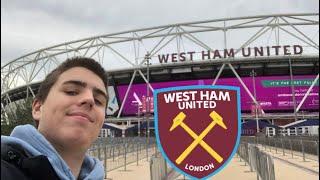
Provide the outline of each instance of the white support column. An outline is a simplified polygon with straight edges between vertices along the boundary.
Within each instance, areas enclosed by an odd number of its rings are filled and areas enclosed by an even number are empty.
[[[221,74],[225,66],[225,62],[221,67],[213,82],[212,85],[215,85]]]
[[[29,85],[28,87],[34,99],[35,95],[33,91]]]
[[[299,104],[296,109],[296,112],[298,112],[303,104],[310,93],[312,89],[315,85],[316,83],[319,79],[319,73],[316,78],[314,80],[312,84],[307,91],[303,98]]]
[[[9,107],[8,110],[9,110],[11,114],[14,114],[12,115],[16,118],[14,119],[17,119],[17,116],[15,112],[13,112],[12,108]],[[9,95],[8,94],[7,92],[6,95],[6,96],[9,101],[9,104],[6,105],[9,106],[7,105],[12,106],[12,101],[11,100]],[[15,105],[15,109],[17,109],[17,107],[15,103],[13,103]]]
[[[1,105],[1,109],[2,109],[4,114],[2,115],[4,116],[3,118],[1,113],[1,116],[5,121],[8,126],[9,122],[9,121],[7,113],[3,104],[2,102]]]
[[[215,78],[212,84],[213,85],[215,85],[221,74],[225,66],[225,64],[224,62],[220,69]],[[227,32],[226,25],[226,21],[224,21],[224,31],[223,29],[224,37],[224,48],[227,49],[227,43],[226,30]]]
[[[152,86],[146,78],[141,71],[142,70],[138,70],[139,73],[147,84],[149,88],[150,88],[153,93],[154,91],[154,90]]]
[[[292,97],[294,111],[293,111],[294,113],[295,121],[299,120],[297,119],[296,106],[295,90],[294,85],[293,73],[291,59],[289,56],[289,62],[290,78],[290,82]]]
[[[254,102],[256,105],[260,105],[258,103],[249,90],[242,80],[241,78],[230,63],[228,63],[228,64],[230,68],[236,76],[243,87],[250,97]],[[262,108],[261,109],[262,113],[265,114]]]
[[[136,70],[135,70],[131,79],[129,86],[127,90],[123,101],[121,105],[120,109],[118,113],[117,118],[119,118],[121,113],[122,113],[122,110],[127,98],[128,94],[130,90],[134,79],[136,74]]]

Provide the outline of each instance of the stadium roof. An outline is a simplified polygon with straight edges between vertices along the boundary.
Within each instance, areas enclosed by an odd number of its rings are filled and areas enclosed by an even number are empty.
[[[249,120],[249,121],[242,123],[242,128],[245,129],[252,129],[257,127],[256,121],[254,120]],[[264,121],[258,121],[259,123],[259,128],[262,129],[266,127],[279,128],[281,127],[276,126]]]
[[[281,127],[285,128],[293,128],[297,127],[310,126],[319,126],[319,120],[317,119],[312,119],[308,120],[302,120],[291,123]]]
[[[91,37],[63,43],[50,47],[40,49],[22,56],[1,67],[1,122],[11,123],[8,114],[12,112],[20,101],[35,96],[39,88],[39,84],[45,76],[67,58],[75,56],[85,56],[94,58],[98,61],[108,70],[110,86],[131,85],[141,83],[147,84],[157,82],[204,79],[214,79],[234,77],[242,78],[251,76],[285,76],[308,75],[318,75],[313,82],[318,82],[319,76],[319,42],[315,35],[319,34],[319,13],[304,13],[302,14],[279,14],[258,16],[229,18],[174,24],[133,30]],[[318,118],[320,114],[313,112],[318,110],[299,111],[301,106],[295,110],[263,112],[258,119],[291,119]],[[117,121],[132,121],[141,120],[134,117],[127,118],[122,111],[125,106],[120,106],[117,117],[106,118],[108,122]],[[242,119],[254,118],[247,109],[242,115]],[[295,53],[295,49],[289,48],[297,45],[302,48],[301,54]],[[244,49],[252,54],[244,56]],[[247,88],[247,92],[253,97],[253,93]],[[158,57],[167,57],[167,61],[162,59]],[[257,105],[256,98],[251,98]],[[126,97],[121,103],[125,105]],[[232,56],[228,55],[233,48]],[[239,41],[235,41],[235,37],[239,38]]]

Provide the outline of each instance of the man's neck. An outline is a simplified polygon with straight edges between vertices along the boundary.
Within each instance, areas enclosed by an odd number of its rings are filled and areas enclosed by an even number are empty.
[[[58,148],[56,148],[56,149],[59,154],[69,167],[71,169],[72,173],[76,179],[78,178],[81,168],[85,156],[85,152],[83,152],[72,150],[67,151],[64,149],[62,150]]]
[[[61,156],[68,165],[71,170],[73,175],[77,178],[79,175],[83,161],[85,154],[81,154],[83,153],[77,155],[76,153],[72,152],[70,153],[60,153]]]

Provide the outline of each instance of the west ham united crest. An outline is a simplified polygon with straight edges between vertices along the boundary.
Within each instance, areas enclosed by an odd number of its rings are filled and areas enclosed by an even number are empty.
[[[241,128],[240,123],[240,91],[238,87],[226,86],[201,86],[188,86],[159,89],[154,91],[155,119],[155,124],[158,147],[165,158],[177,171],[195,179],[205,179],[217,173],[224,168],[234,155],[239,144]]]

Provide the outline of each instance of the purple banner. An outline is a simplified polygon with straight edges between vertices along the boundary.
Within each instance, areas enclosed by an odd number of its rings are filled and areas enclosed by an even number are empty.
[[[290,76],[269,76],[267,77],[255,77],[253,82],[253,77],[245,77],[241,79],[246,85],[250,92],[254,95],[254,90],[253,85],[255,81],[256,94],[257,100],[263,110],[293,110],[292,88],[290,82]],[[128,115],[135,115],[138,111],[138,104],[142,103],[142,96],[147,96],[146,84],[133,84],[129,93],[123,109],[123,114]],[[253,104],[253,102],[249,95],[245,90],[237,78],[222,78],[217,81],[216,85],[227,85],[240,87],[241,105],[241,110],[251,111]],[[316,76],[310,75],[303,76],[294,76],[294,82],[293,80],[295,94],[295,98],[297,105],[300,103],[303,97],[312,83]],[[179,81],[169,82],[151,83],[152,87],[155,89],[178,86],[197,85],[211,85],[214,79],[205,79],[203,80],[197,80]],[[316,84],[300,109],[304,110],[319,109],[319,82]],[[117,86],[120,102],[122,103],[127,89],[129,85]],[[150,96],[152,96],[152,92],[150,89]]]

